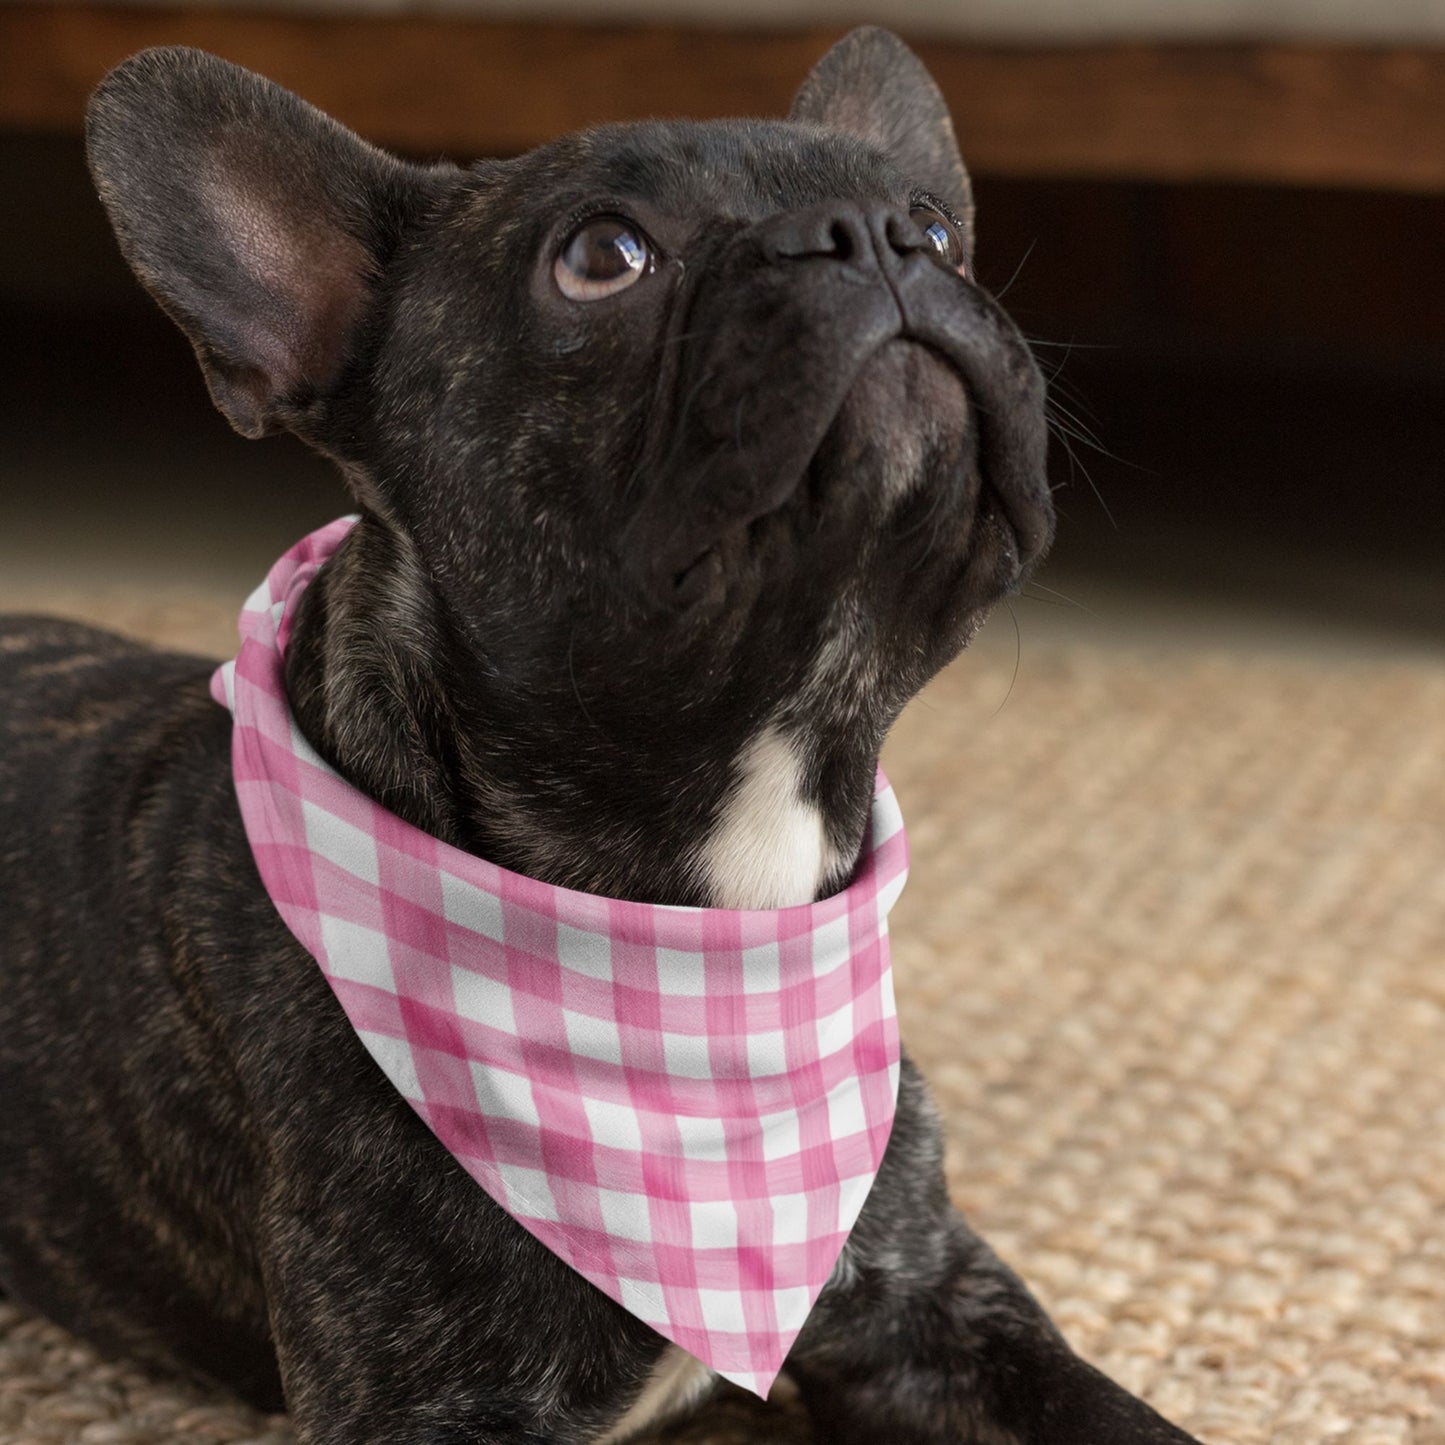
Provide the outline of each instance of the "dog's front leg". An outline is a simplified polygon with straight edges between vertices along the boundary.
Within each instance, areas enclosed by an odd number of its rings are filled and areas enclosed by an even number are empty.
[[[941,1132],[920,1075],[905,1058],[894,1133],[872,1193],[832,1279],[789,1356],[788,1369],[802,1390],[820,1440],[840,1445],[1190,1445],[1190,1437],[1075,1355],[1023,1284],[970,1229],[948,1202],[942,1167]]]
[[[325,1138],[309,1133],[294,1152],[282,1156],[261,1213],[258,1241],[273,1342],[299,1445],[580,1445],[606,1434],[640,1393],[665,1345],[661,1340],[541,1245],[448,1160],[433,1137],[398,1101],[357,1116],[366,1127],[358,1133],[338,1123]],[[362,1081],[360,1104],[373,1085]]]

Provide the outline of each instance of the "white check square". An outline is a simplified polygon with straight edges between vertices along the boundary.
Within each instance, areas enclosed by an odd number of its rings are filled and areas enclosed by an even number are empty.
[[[363,925],[324,913],[319,916],[322,944],[325,952],[327,971],[337,977],[395,992],[396,987],[390,960],[388,940],[383,933]]]
[[[715,1117],[678,1116],[676,1121],[685,1157],[695,1160],[722,1160],[726,1155],[726,1134],[724,1120]]]
[[[792,1332],[800,1330],[811,1309],[812,1301],[812,1291],[805,1287],[790,1287],[774,1290],[772,1296],[779,1330]]]
[[[608,1233],[619,1238],[645,1243],[652,1241],[652,1233],[649,1203],[645,1196],[602,1188],[596,1191],[604,1225]]]
[[[846,962],[850,955],[850,921],[846,912],[837,918],[818,925],[812,935],[813,956],[815,964],[835,967]]]
[[[864,1107],[861,1089],[857,1078],[849,1076],[840,1081],[826,1096],[829,1124],[829,1134],[835,1144],[865,1130],[867,1126],[867,1115]]]
[[[711,1331],[742,1334],[748,1330],[741,1296],[733,1291],[698,1289],[696,1295],[705,1325]]]
[[[780,1031],[748,1033],[746,1041],[749,1072],[755,1078],[779,1075],[787,1072],[786,1035]]]
[[[504,941],[504,916],[500,898],[460,879],[443,869],[438,872],[441,889],[444,918],[449,922],[498,942]]]
[[[742,950],[743,987],[745,992],[751,994],[776,993],[780,986],[780,952],[777,944],[771,943]]]
[[[660,1286],[647,1281],[640,1281],[623,1277],[618,1282],[620,1302],[624,1308],[644,1322],[656,1326],[666,1326],[671,1322]]]
[[[619,1028],[616,1020],[599,1018],[573,1010],[563,1009],[562,1014],[570,1048],[579,1056],[620,1065],[622,1061],[622,1047]]]
[[[515,1036],[517,1031],[512,999],[512,991],[508,985],[479,972],[453,965],[451,969],[455,1009],[460,1016],[474,1022],[481,1023]]]
[[[368,1051],[394,1086],[410,1103],[421,1103],[424,1097],[411,1048],[407,1042],[376,1031],[358,1028],[357,1032]]]
[[[574,972],[606,982],[612,981],[613,975],[610,940],[606,936],[574,928],[560,921],[557,925],[557,950],[560,963]]]
[[[559,1218],[547,1176],[543,1171],[499,1162],[496,1166],[507,1195],[507,1209],[519,1219],[530,1218],[556,1223]]]
[[[705,967],[703,957],[698,953],[660,947],[655,950],[659,991],[665,995],[702,998],[706,992]]]
[[[668,1073],[679,1077],[695,1079],[708,1079],[712,1077],[709,1042],[706,1037],[668,1032],[664,1031],[662,1037],[665,1066]]]
[[[691,1218],[692,1241],[695,1248],[735,1248],[738,1242],[737,1209],[730,1201],[716,1201],[693,1201],[688,1205]]]
[[[772,1243],[776,1245],[805,1244],[808,1238],[808,1196],[801,1193],[775,1195],[771,1200],[773,1215]]]
[[[798,1115],[790,1110],[761,1116],[758,1121],[762,1130],[762,1153],[764,1160],[771,1162],[797,1155],[801,1148],[801,1135]]]
[[[307,842],[312,851],[331,862],[344,871],[375,886],[379,884],[379,865],[375,838],[366,831],[332,814],[311,801],[302,799],[302,808]]]
[[[817,1051],[820,1058],[828,1058],[842,1049],[851,1048],[854,1042],[854,1009],[851,998],[834,1012],[818,1018],[816,1022]]]
[[[490,1067],[471,1061],[469,1065],[479,1108],[484,1118],[507,1119],[518,1120],[534,1127],[540,1127],[541,1121],[530,1080],[500,1067]]]
[[[594,1141],[612,1147],[639,1152],[643,1149],[641,1126],[636,1111],[631,1104],[583,1096],[582,1103]]]

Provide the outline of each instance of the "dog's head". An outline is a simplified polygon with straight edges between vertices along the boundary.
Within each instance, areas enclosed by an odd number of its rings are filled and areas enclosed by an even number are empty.
[[[799,787],[856,839],[876,749],[892,717],[1044,550],[1050,534],[1042,383],[1019,332],[973,278],[971,190],[939,92],[911,51],[885,31],[860,30],[838,44],[809,76],[787,120],[616,125],[569,136],[516,159],[420,168],[383,155],[277,86],[215,58],[183,49],[146,52],[115,71],[94,98],[88,135],[92,166],[128,260],[193,341],[217,404],[247,436],[287,427],[339,460],[364,518],[351,551],[370,549],[380,647],[408,638],[424,654],[414,687],[447,660],[437,699],[464,739],[458,773],[483,778],[503,813],[519,793],[560,826],[594,775],[669,801],[705,829],[717,781],[761,735],[794,739]],[[523,867],[537,862],[472,828],[467,841]]]

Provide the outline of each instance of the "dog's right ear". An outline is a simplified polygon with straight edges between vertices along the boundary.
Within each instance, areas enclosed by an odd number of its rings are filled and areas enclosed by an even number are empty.
[[[926,186],[951,206],[962,223],[970,265],[973,247],[973,204],[971,184],[959,150],[945,98],[921,61],[897,35],[876,26],[863,26],[845,35],[816,63],[795,99],[789,117],[867,139],[888,152],[910,178]]]
[[[446,171],[407,165],[375,149],[282,87],[204,52],[178,47],[144,51],[113,70],[91,98],[86,131],[89,164],[125,257],[154,296],[192,340],[215,402],[242,434],[253,437],[302,421],[308,408],[338,382],[369,304],[375,282],[407,224],[434,195]]]

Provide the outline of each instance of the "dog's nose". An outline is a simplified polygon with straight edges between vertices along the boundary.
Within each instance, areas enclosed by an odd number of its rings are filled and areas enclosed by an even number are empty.
[[[760,239],[765,255],[773,262],[785,262],[827,259],[867,266],[871,263],[886,268],[892,263],[928,249],[928,239],[906,211],[890,206],[865,207],[851,203],[832,202],[802,211],[788,213],[765,223]]]

